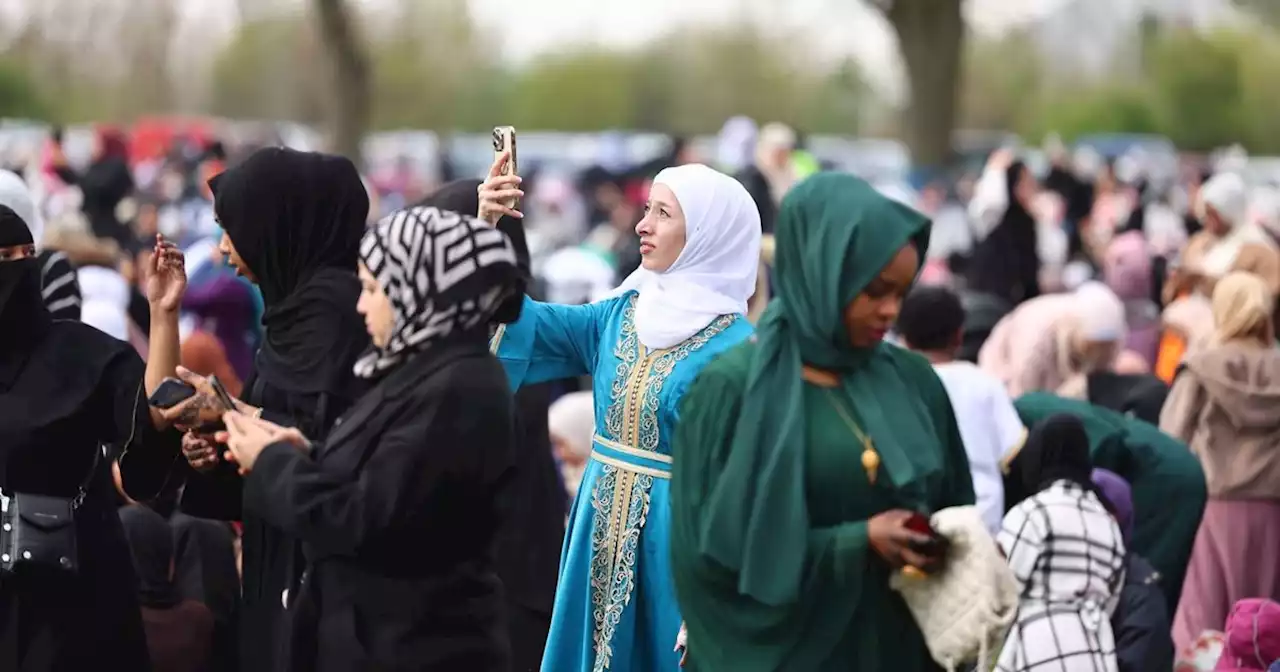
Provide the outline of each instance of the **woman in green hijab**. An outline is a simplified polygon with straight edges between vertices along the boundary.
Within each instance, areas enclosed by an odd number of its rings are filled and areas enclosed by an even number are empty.
[[[756,339],[726,353],[703,370],[684,397],[675,441],[672,489],[672,543],[676,592],[688,629],[687,669],[717,672],[858,670],[862,672],[911,672],[936,669],[906,604],[888,587],[891,572],[908,565],[928,571],[941,559],[925,552],[925,538],[905,524],[914,511],[925,513],[974,501],[969,467],[946,392],[926,360],[883,341],[914,279],[927,246],[929,223],[921,214],[886,198],[853,176],[822,173],[796,186],[782,203],[776,227],[776,298],[759,322]]]

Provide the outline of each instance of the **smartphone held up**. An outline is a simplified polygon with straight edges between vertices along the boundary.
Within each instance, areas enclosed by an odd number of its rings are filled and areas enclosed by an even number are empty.
[[[495,161],[505,153],[510,155],[501,172],[503,176],[515,175],[518,171],[518,166],[515,128],[511,126],[498,126],[493,129],[492,137]],[[501,202],[503,206],[513,209],[518,209],[518,198],[508,198]]]

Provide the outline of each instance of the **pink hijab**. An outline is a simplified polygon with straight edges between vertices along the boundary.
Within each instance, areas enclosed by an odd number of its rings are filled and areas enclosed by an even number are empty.
[[[1116,237],[1108,246],[1103,265],[1103,274],[1105,282],[1122,301],[1149,299],[1151,295],[1152,270],[1150,257],[1144,236],[1135,230]]]
[[[1280,659],[1280,603],[1259,597],[1239,600],[1233,607],[1226,621],[1224,649],[1214,669],[1218,672],[1265,672],[1272,663]]]

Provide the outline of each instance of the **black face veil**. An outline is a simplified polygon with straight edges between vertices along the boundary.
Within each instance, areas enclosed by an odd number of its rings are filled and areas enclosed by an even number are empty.
[[[13,376],[25,360],[31,345],[37,342],[47,326],[50,319],[43,301],[41,268],[36,258],[28,258],[14,261],[0,261],[0,385]],[[9,207],[0,204],[0,247],[34,245],[32,233],[25,222]]]

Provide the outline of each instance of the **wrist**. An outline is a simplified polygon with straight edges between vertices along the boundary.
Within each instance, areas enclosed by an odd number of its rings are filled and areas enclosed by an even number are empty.
[[[153,320],[157,319],[166,320],[172,320],[176,322],[179,316],[180,311],[177,307],[170,309],[154,303],[150,303],[150,314]]]

